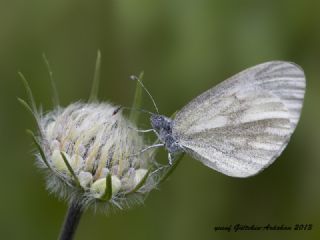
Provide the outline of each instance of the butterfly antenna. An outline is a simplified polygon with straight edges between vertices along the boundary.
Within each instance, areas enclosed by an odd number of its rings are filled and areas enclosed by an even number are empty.
[[[130,79],[138,81],[138,82],[145,91],[149,96],[152,102],[157,113],[159,114],[158,108],[154,100],[154,99],[150,93],[139,78],[137,76],[133,75],[129,77],[131,78]]]
[[[155,114],[151,112],[143,109],[138,108],[126,107],[121,107],[121,109],[128,110],[132,110],[140,112],[145,113],[152,115]]]

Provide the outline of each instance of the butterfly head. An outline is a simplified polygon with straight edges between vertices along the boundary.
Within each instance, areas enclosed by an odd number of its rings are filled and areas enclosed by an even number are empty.
[[[167,132],[171,131],[172,127],[172,120],[162,115],[154,114],[153,114],[150,119],[151,123],[153,129],[158,132],[158,133],[163,131]]]

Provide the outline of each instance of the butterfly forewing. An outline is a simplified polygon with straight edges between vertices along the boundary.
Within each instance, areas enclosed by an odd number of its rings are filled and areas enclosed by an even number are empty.
[[[269,165],[279,156],[287,144],[294,130],[299,119],[303,101],[305,86],[305,80],[303,72],[300,68],[293,64],[285,62],[268,62],[248,69],[234,76],[202,94],[193,100],[177,113],[173,123],[173,134],[185,151],[208,166],[227,175],[238,177],[246,177],[256,174]]]

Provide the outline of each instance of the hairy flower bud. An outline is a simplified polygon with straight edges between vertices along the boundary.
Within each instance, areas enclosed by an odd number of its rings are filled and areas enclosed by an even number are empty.
[[[140,153],[145,146],[143,139],[136,130],[136,126],[124,117],[120,109],[108,103],[74,103],[63,109],[59,108],[43,117],[39,121],[41,132],[39,142],[44,154],[46,161],[39,157],[41,167],[49,170],[47,181],[48,189],[62,197],[66,197],[72,202],[77,201],[83,205],[87,206],[93,203],[110,203],[120,208],[130,207],[132,203],[137,203],[143,201],[143,196],[155,187],[156,181],[149,172],[155,163],[149,152]]]

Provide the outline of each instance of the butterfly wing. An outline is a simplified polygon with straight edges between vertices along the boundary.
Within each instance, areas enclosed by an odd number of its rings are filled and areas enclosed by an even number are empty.
[[[274,61],[261,64],[245,70],[198,96],[177,113],[173,123],[173,135],[186,152],[206,165],[229,176],[240,177],[248,177],[256,174],[271,164],[283,151],[296,127],[300,116],[305,90],[305,77],[302,69],[296,65],[288,62]]]

